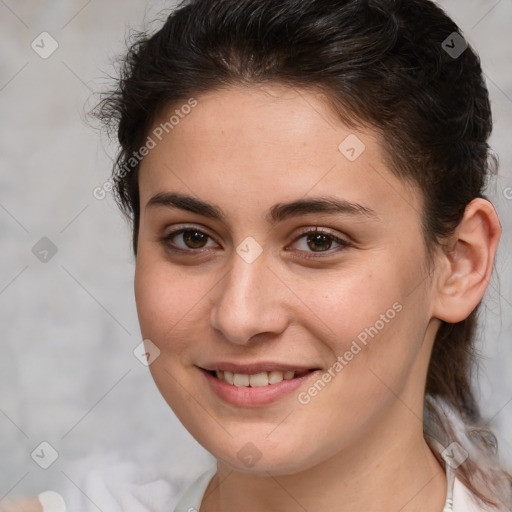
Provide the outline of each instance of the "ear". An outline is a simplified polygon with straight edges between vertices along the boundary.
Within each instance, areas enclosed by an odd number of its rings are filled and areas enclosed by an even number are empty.
[[[483,297],[491,277],[495,255],[501,233],[501,226],[496,211],[490,202],[481,198],[476,198],[467,205],[464,215],[449,243],[438,261],[439,275],[437,282],[437,295],[435,301],[433,313],[434,317],[449,323],[457,323],[467,318],[480,302]]]

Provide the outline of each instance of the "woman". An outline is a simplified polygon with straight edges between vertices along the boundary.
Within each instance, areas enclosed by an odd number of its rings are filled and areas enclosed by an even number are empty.
[[[118,90],[104,101],[100,115],[117,127],[121,149],[114,175],[118,200],[133,223],[133,246],[136,257],[135,290],[139,318],[153,377],[160,391],[186,428],[219,462],[184,495],[176,511],[293,510],[511,510],[511,478],[494,460],[492,435],[484,427],[470,386],[476,313],[490,277],[501,228],[494,209],[482,193],[491,162],[487,140],[491,130],[490,108],[478,58],[440,7],[427,0],[392,1],[240,0],[192,0],[180,6],[153,37],[142,36],[128,54]]]
[[[490,278],[501,228],[493,206],[482,193],[493,163],[487,142],[493,122],[478,57],[443,11],[430,0],[282,0],[190,0],[175,10],[156,34],[139,38],[126,57],[118,89],[102,101],[99,116],[117,130],[121,149],[113,175],[118,201],[132,222],[137,309],[151,373],[161,393],[183,424],[218,461],[184,493],[174,512],[380,510],[435,512],[512,509],[511,477],[497,462],[494,436],[484,426],[470,385],[477,311]]]

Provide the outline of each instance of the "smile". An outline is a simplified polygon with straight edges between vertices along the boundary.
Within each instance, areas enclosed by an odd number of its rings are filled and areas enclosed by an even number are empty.
[[[265,371],[260,367],[256,368],[240,367],[236,368],[232,364],[230,370],[199,368],[215,397],[225,403],[238,407],[261,407],[266,406],[290,396],[310,379],[319,374],[319,369],[269,369]],[[216,368],[225,368],[224,364]]]
[[[280,383],[284,380],[290,380],[310,372],[307,370],[302,370],[292,371],[294,370],[280,371],[276,370],[267,372],[262,372],[251,374],[236,373],[228,371],[217,370],[210,373],[216,376],[216,378],[229,384],[238,387],[261,387],[275,385]]]

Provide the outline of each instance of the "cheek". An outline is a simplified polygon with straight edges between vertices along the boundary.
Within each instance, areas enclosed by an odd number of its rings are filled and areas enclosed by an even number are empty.
[[[317,339],[328,341],[339,355],[349,350],[353,340],[358,340],[363,343],[371,339],[378,333],[386,331],[398,318],[408,287],[407,269],[383,259],[378,266],[369,254],[368,264],[358,262],[352,265],[348,264],[335,271],[313,273],[294,280],[290,277],[288,284],[294,295],[299,298],[301,312],[297,312],[297,319],[310,331],[315,332]]]
[[[398,389],[403,386],[422,348],[422,344],[428,322],[428,295],[421,284],[424,277],[418,266],[391,254],[389,258],[373,259],[374,264],[354,266],[335,273],[318,273],[315,279],[297,281],[294,291],[297,295],[304,298],[303,313],[296,316],[301,319],[304,328],[328,346],[331,359],[329,383],[326,387],[331,387],[333,391],[351,402],[351,407],[358,408],[364,399],[375,399],[377,394],[389,394],[389,389],[379,381],[379,377],[392,389]],[[308,400],[310,396],[305,396],[304,401]]]
[[[191,345],[190,340],[200,337],[198,318],[208,318],[204,310],[207,299],[205,291],[211,287],[205,287],[202,279],[190,277],[150,253],[141,249],[138,253],[134,280],[135,296],[142,338],[151,340],[161,351],[149,368],[156,385],[163,397],[188,429],[197,435],[194,418],[203,418],[205,412],[197,404],[202,401],[193,381],[190,380],[188,354]],[[191,394],[197,397],[190,401]]]
[[[215,280],[211,277],[191,272],[180,271],[179,267],[171,265],[160,257],[153,256],[150,252],[140,251],[137,258],[134,287],[136,304],[142,336],[149,339],[155,343],[164,355],[168,353],[176,354],[189,345],[189,339],[198,339],[200,329],[204,327],[209,317],[207,309],[209,305],[209,290],[215,285]]]

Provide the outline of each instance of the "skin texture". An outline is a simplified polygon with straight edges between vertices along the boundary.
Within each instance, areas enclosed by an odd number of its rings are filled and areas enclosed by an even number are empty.
[[[441,320],[457,321],[468,316],[484,294],[499,236],[499,223],[491,204],[479,198],[472,202],[447,251],[437,250],[435,261],[428,262],[421,225],[422,197],[418,190],[391,174],[375,131],[349,129],[334,116],[318,93],[276,85],[233,87],[199,95],[197,106],[170,131],[142,161],[139,177],[141,211],[135,281],[135,293],[142,334],[161,351],[149,368],[162,395],[191,434],[218,459],[218,473],[207,490],[200,512],[275,510],[357,511],[378,510],[441,511],[446,493],[445,474],[422,438],[424,386],[433,341]],[[318,369],[320,378],[365,330],[373,326],[395,304],[401,308],[306,405],[299,402],[298,393],[306,391],[316,379],[273,404],[259,407],[237,407],[222,401],[211,390],[198,366],[217,361],[244,363],[271,361]],[[322,195],[357,203],[375,212],[375,216],[325,213],[307,213],[271,224],[265,219],[272,205]],[[155,194],[177,192],[215,204],[227,217],[223,221],[165,205],[147,206]],[[351,162],[337,147],[351,133],[366,145],[361,155]],[[182,233],[164,242],[162,238],[183,226],[209,235],[188,249]],[[250,264],[236,250],[250,236],[262,247],[262,253]],[[344,248],[330,238],[307,244],[307,234],[317,226],[350,244]],[[238,454],[248,444],[261,457],[249,468]],[[161,112],[153,128],[170,117],[175,105]],[[184,249],[173,253],[172,246]]]

